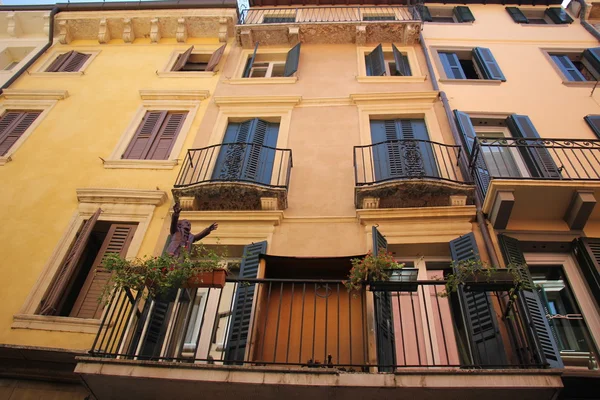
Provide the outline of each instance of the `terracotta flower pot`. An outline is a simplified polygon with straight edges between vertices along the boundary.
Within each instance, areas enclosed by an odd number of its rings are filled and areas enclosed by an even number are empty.
[[[227,274],[226,270],[222,269],[216,269],[214,270],[200,273],[190,278],[184,283],[183,287],[188,288],[222,288],[225,286],[225,282]]]

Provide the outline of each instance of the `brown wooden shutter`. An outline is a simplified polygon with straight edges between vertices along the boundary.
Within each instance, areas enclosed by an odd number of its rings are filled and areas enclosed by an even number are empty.
[[[98,301],[102,293],[104,287],[109,281],[111,273],[102,267],[105,257],[111,253],[117,253],[124,258],[128,248],[133,238],[134,233],[136,229],[136,225],[116,224],[112,224],[102,245],[96,257],[88,275],[81,289],[70,314],[71,317],[82,318],[100,318],[105,305]]]
[[[0,121],[0,156],[5,155],[8,151],[30,126],[43,111],[7,111]]]
[[[171,150],[188,113],[186,112],[169,112],[162,125],[156,137],[153,141],[148,153],[145,159],[162,160],[168,159]]]
[[[74,271],[78,264],[88,242],[94,226],[98,219],[101,212],[100,207],[84,224],[74,243],[59,268],[49,288],[40,304],[39,314],[44,315],[55,315],[57,312],[67,286]]]
[[[74,72],[79,71],[84,64],[91,55],[89,54],[85,54],[77,52],[73,52],[62,64],[56,72]]]
[[[225,44],[215,51],[212,55],[207,65],[206,70],[207,71],[213,71],[220,61],[221,58],[225,50],[226,46],[226,44]]]
[[[133,137],[128,147],[122,156],[125,159],[145,159],[154,139],[158,133],[162,123],[167,115],[167,111],[147,111],[141,123]]]
[[[194,48],[194,45],[187,50],[183,53],[179,55],[172,69],[172,71],[179,71],[184,67],[188,60]]]
[[[45,72],[55,72],[59,71],[59,68],[63,65],[65,61],[75,53],[74,51],[69,51],[69,52],[62,54],[58,56],[57,57],[46,70]]]

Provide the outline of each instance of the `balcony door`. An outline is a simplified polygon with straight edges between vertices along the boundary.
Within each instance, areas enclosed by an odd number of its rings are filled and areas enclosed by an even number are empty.
[[[529,175],[527,168],[517,148],[504,138],[511,138],[509,130],[502,127],[475,127],[477,137],[481,139],[482,146],[480,148],[488,172],[491,177],[514,178],[528,177]]]

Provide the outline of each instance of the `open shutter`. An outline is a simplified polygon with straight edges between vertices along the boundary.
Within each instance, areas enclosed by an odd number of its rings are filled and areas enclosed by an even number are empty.
[[[232,310],[230,327],[227,339],[224,359],[228,363],[241,363],[244,361],[250,328],[254,297],[256,288],[254,283],[248,284],[239,284],[236,290]],[[248,245],[244,247],[242,262],[240,268],[239,279],[252,279],[257,278],[259,266],[259,254],[266,254],[267,244],[266,240]]]
[[[147,111],[141,123],[133,137],[128,147],[123,154],[122,159],[145,159],[154,139],[158,133],[163,122],[167,115],[167,111]]]
[[[530,173],[533,177],[544,178],[549,178],[560,179],[561,175],[559,170],[554,161],[548,149],[544,147],[544,140],[527,140],[527,146],[519,146],[519,150],[524,160],[528,167]],[[506,120],[508,127],[514,138],[540,139],[540,136],[528,116],[522,115],[512,114]]]
[[[498,366],[506,365],[506,357],[492,302],[488,293],[478,292],[465,292],[461,286],[457,292],[462,311],[467,325],[466,330],[471,347],[473,365],[489,366]],[[479,253],[473,232],[450,241],[451,256],[454,262],[477,259],[479,258]]]
[[[412,75],[408,59],[408,57],[400,52],[394,44],[392,44],[392,48],[394,56],[395,63],[396,75],[403,76],[410,76]]]
[[[385,65],[385,61],[382,46],[380,43],[374,50],[365,57],[366,63],[366,70],[368,76],[382,76],[386,74]]]
[[[225,44],[215,51],[211,56],[206,68],[206,71],[214,71],[216,67],[219,63],[224,52],[226,47],[226,44]]]
[[[561,7],[552,7],[545,10],[545,14],[556,24],[570,24],[574,21],[567,12]]]
[[[144,159],[161,160],[165,160],[169,158],[170,153],[188,113],[187,111],[183,112],[169,112],[161,126],[156,138],[153,140],[150,148],[148,154]]]
[[[463,70],[457,55],[455,53],[445,52],[438,52],[438,54],[442,63],[445,72],[448,79],[466,79],[466,77]]]
[[[73,52],[60,66],[56,72],[75,72],[79,71],[84,64],[91,55],[89,54],[85,54],[77,52]]]
[[[183,53],[179,55],[174,65],[173,66],[172,71],[180,71],[185,65],[189,59],[190,56],[194,48],[194,46],[192,46]]]
[[[599,140],[600,138],[600,115],[588,115],[584,117],[584,119],[598,138]]]
[[[60,55],[56,57],[56,58],[50,65],[46,70],[45,72],[57,72],[64,62],[75,53],[74,51],[70,51],[68,52]]]
[[[116,253],[123,257],[125,256],[136,229],[136,225],[112,224],[102,245],[95,259],[88,275],[81,289],[70,314],[71,317],[84,318],[100,318],[104,307],[98,300],[102,293],[104,286],[109,282],[111,275],[110,271],[103,268],[103,262],[107,255],[111,253]]]
[[[550,57],[559,68],[568,81],[586,81],[586,79],[573,63],[567,55],[561,54],[555,54]]]
[[[464,22],[471,22],[475,21],[475,19],[472,13],[469,8],[470,7],[464,6],[456,6],[458,7],[454,7],[453,12],[458,21],[459,22],[463,23]]]
[[[594,76],[596,80],[600,80],[600,46],[595,48],[591,48],[584,50],[583,54],[583,58],[582,62],[586,67]]]
[[[285,67],[284,72],[284,77],[289,77],[293,75],[298,69],[299,60],[301,43],[296,44],[287,54]]]
[[[600,239],[596,238],[579,238],[574,241],[575,246],[574,251],[577,258],[578,264],[593,295],[598,305],[600,306]]]
[[[80,232],[59,268],[49,288],[40,304],[39,314],[44,315],[55,315],[58,311],[65,290],[78,264],[87,244],[93,229],[101,213],[100,207],[84,224]]]
[[[433,22],[431,14],[427,6],[423,5],[419,5],[418,8],[421,18],[422,21],[427,22]]]
[[[475,157],[475,160],[471,164],[474,177],[484,197],[487,191],[491,178],[483,157],[482,152],[478,150],[477,154],[473,154],[475,142],[476,134],[469,115],[463,112],[456,110],[454,110],[457,126],[463,140],[463,144],[471,158]]]
[[[474,59],[478,66],[480,70],[483,74],[485,79],[507,81],[491,52],[490,49],[481,47],[475,47],[472,52]]]
[[[498,236],[500,246],[507,265],[519,266],[522,270],[524,276],[528,277],[530,281],[529,289],[524,289],[519,292],[517,301],[521,315],[525,317],[524,323],[531,329],[525,329],[532,342],[539,363],[548,363],[551,368],[563,368],[564,366],[558,350],[554,336],[547,318],[548,311],[543,306],[529,274],[524,255],[520,249],[518,240],[504,235]]]
[[[253,66],[256,56],[259,43],[257,42],[252,56],[248,61],[242,77],[246,78],[250,76],[250,72]]]
[[[0,120],[0,156],[5,155],[14,144],[24,133],[41,113],[43,111],[9,111],[4,114]]]
[[[516,23],[529,23],[528,19],[518,7],[505,7],[506,10],[511,17],[514,21]]]
[[[374,294],[376,324],[377,356],[378,367],[379,372],[392,372],[396,363],[395,346],[394,328],[391,296],[389,292],[375,291]],[[387,251],[387,241],[374,225],[372,228],[373,244],[372,254],[376,257],[380,251]]]

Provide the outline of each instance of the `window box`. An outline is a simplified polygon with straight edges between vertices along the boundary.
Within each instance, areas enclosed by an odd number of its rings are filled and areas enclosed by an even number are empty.
[[[190,278],[184,283],[183,287],[195,289],[200,288],[224,288],[227,272],[225,269],[216,269],[212,271],[204,272],[200,273]]]
[[[418,287],[417,280],[418,272],[418,268],[409,268],[405,267],[400,269],[390,269],[384,270],[389,277],[389,280],[385,281],[374,281],[370,282],[370,291],[393,291],[416,292]]]

